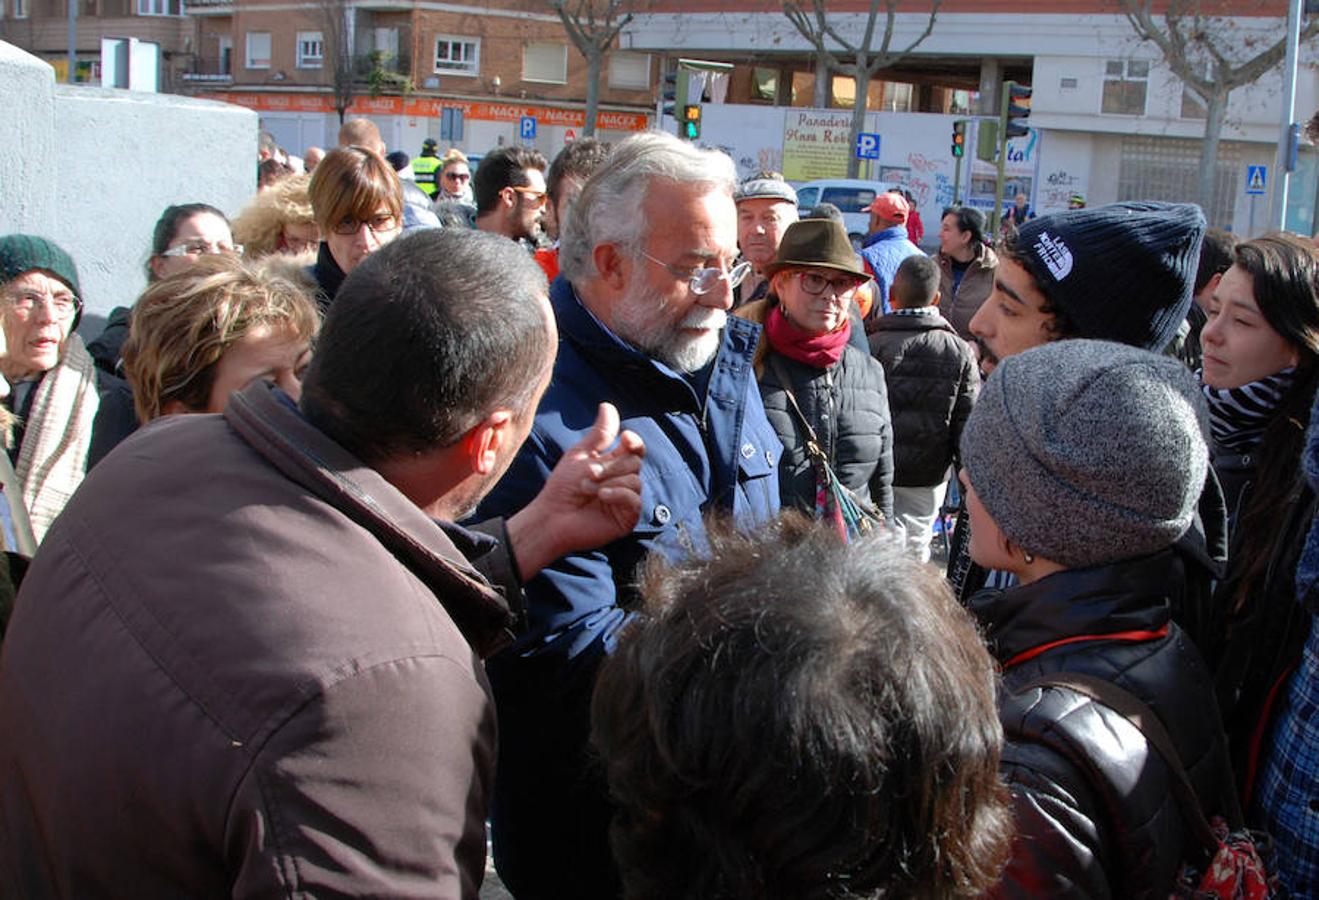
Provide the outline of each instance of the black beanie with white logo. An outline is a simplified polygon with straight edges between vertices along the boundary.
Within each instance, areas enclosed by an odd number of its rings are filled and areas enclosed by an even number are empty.
[[[1011,254],[1026,265],[1050,303],[1073,325],[1072,337],[1113,341],[1160,352],[1169,344],[1189,309],[1207,220],[1197,205],[1131,201],[1037,217],[1020,226]]]

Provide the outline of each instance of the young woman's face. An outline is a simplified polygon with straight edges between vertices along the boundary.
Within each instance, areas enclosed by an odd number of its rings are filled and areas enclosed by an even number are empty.
[[[1223,276],[1209,301],[1208,320],[1200,335],[1203,351],[1203,382],[1211,387],[1221,389],[1240,387],[1296,365],[1298,361],[1298,348],[1274,329],[1261,313],[1255,296],[1252,276],[1234,264]]]
[[[184,219],[178,226],[165,251],[173,255],[158,255],[152,258],[151,267],[156,277],[162,279],[187,270],[203,255],[217,253],[233,254],[234,247],[231,230],[225,220],[211,213],[201,212]]]
[[[268,380],[279,387],[296,402],[300,398],[301,378],[310,360],[311,350],[309,343],[286,328],[274,329],[268,326],[261,326],[252,330],[239,341],[227,349],[217,364],[207,409],[199,412],[224,412],[231,392],[241,390],[257,380]]]

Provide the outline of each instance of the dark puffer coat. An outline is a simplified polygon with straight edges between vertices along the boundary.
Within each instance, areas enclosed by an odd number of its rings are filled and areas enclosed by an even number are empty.
[[[1186,580],[1181,556],[1167,549],[1153,555],[1088,569],[1065,571],[1002,592],[984,591],[972,599],[972,607],[1004,672],[1000,714],[1007,738],[1001,768],[1012,792],[1018,831],[1010,864],[995,897],[1168,897],[1179,864],[1196,850],[1172,793],[1170,772],[1158,754],[1126,719],[1108,707],[1064,687],[1024,688],[1030,682],[1049,673],[1084,673],[1113,683],[1147,703],[1166,727],[1207,815],[1228,814],[1234,809],[1232,774],[1211,678],[1199,653],[1169,616],[1169,605]],[[1056,643],[1084,635],[1094,639]]]
[[[814,514],[817,488],[815,471],[806,449],[807,436],[786,395],[789,388],[829,457],[831,466],[844,485],[862,498],[869,498],[889,521],[893,514],[893,434],[883,368],[876,360],[849,344],[837,364],[825,371],[777,354],[763,337],[756,356],[756,374],[767,418],[785,448],[778,464],[781,505]],[[740,309],[737,314],[761,323],[769,310],[768,301],[758,301]]]
[[[884,366],[894,435],[894,484],[901,486],[931,486],[944,482],[948,468],[957,460],[962,428],[974,405],[981,381],[969,346],[956,333],[950,323],[940,315],[910,315],[890,314],[877,321],[869,341],[872,355]]]

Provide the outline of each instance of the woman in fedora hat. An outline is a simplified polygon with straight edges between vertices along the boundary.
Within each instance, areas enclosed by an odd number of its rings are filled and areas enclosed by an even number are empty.
[[[888,521],[892,515],[892,433],[883,368],[878,361],[849,343],[854,292],[869,279],[841,224],[828,219],[808,219],[792,224],[785,233],[774,261],[764,268],[770,287],[767,297],[736,310],[736,314],[762,324],[765,330],[754,363],[767,415],[785,448],[778,465],[782,503],[820,517],[829,513],[823,463],[855,497],[876,507]]]

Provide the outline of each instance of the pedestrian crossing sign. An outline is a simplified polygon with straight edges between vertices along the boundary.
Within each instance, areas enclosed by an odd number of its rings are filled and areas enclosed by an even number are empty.
[[[1246,192],[1247,195],[1265,195],[1267,179],[1267,167],[1263,165],[1247,165]]]

